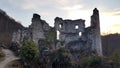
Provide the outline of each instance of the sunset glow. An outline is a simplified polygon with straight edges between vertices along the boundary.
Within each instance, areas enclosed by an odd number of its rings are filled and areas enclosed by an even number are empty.
[[[90,17],[94,8],[98,8],[100,15],[101,34],[116,33],[120,33],[120,6],[120,0],[95,0],[91,1],[89,0],[78,0],[72,1],[74,0],[1,0],[0,4],[0,8],[7,12],[8,16],[9,15],[16,20],[21,22],[21,24],[25,26],[29,26],[31,23],[32,14],[35,13],[37,13],[41,15],[41,18],[45,20],[52,26],[54,25],[54,18],[58,16],[58,17],[62,17],[64,19],[81,19],[79,18],[86,20],[85,23],[86,23],[86,27],[90,25]]]

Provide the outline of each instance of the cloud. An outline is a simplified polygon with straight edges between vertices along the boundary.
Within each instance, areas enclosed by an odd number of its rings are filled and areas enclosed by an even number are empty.
[[[70,0],[8,0],[10,3],[15,5],[16,6],[20,7],[24,9],[37,9],[42,8],[43,9],[47,7],[52,8],[58,7],[59,9],[59,7],[72,6],[80,3],[80,0],[74,0],[76,1]]]
[[[114,11],[110,12],[106,12],[107,15],[112,16],[120,16],[120,11]]]
[[[120,29],[120,23],[115,24],[111,26],[113,27],[117,27],[118,28],[119,27]]]
[[[120,16],[120,11],[116,12],[115,12],[111,15],[116,16]]]
[[[41,13],[39,14],[43,16],[42,17],[46,19],[47,18],[48,19],[49,17],[49,19],[53,18],[54,20],[54,17],[59,16],[65,18],[71,15],[70,14],[71,12],[69,11],[78,11],[79,10],[83,7],[81,3],[80,5],[80,1],[82,0],[74,0],[76,1],[70,0],[9,0],[9,2],[15,6],[16,6],[21,9],[28,11],[28,10],[32,12],[39,13]]]
[[[116,15],[114,14],[118,13],[118,9],[117,11],[103,12],[100,13],[100,18],[101,30],[102,32],[111,33],[120,33],[120,15]]]
[[[100,11],[100,20],[102,33],[104,31],[110,30],[115,27],[111,26],[114,24],[116,24],[120,23],[120,10],[118,4],[117,5],[112,2],[115,2],[120,3],[114,0],[108,1],[110,0],[103,0],[105,1],[97,0],[92,0],[94,1],[86,0],[73,0],[75,1],[71,0],[7,0],[9,1],[5,0],[15,7],[17,7],[16,11],[17,10],[20,11],[17,9],[23,10],[19,12],[21,12],[21,14],[25,12],[25,11],[29,11],[28,15],[31,15],[32,16],[28,16],[29,17],[33,16],[31,14],[34,13],[39,13],[44,20],[48,21],[48,23],[53,25],[54,24],[54,20],[53,19],[57,16],[59,16],[66,19],[66,18],[75,19],[79,19],[81,18],[86,20],[87,25],[90,24],[90,16],[92,15],[92,11],[96,6]],[[26,16],[22,16],[25,15],[28,13],[21,15],[20,15],[17,13],[15,14],[22,17],[26,17]],[[25,19],[29,20],[26,18],[25,18]],[[118,28],[117,26],[116,30]],[[15,13],[14,10],[13,12]]]
[[[78,19],[82,18],[86,20],[87,19],[88,19],[87,22],[89,22],[90,15],[89,11],[85,9],[84,4],[85,3],[80,3],[83,1],[81,0],[73,0],[75,1],[71,0],[18,0],[20,1],[16,0],[9,0],[11,4],[15,4],[13,5],[17,6],[22,9],[27,10],[34,12],[40,13],[40,16],[41,14],[43,18],[47,20],[50,20],[50,22],[53,22],[53,20],[52,21],[49,19],[54,19],[56,16],[59,16],[63,18]]]
[[[69,6],[63,7],[61,9],[69,11],[74,10],[78,10],[82,8],[83,8],[83,6],[78,4],[78,5]]]
[[[110,29],[111,33],[120,33],[120,23],[116,23],[115,25],[114,23],[111,27],[111,31]]]

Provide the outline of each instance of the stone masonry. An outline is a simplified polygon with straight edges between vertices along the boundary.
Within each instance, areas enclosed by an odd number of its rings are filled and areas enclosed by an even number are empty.
[[[58,44],[65,48],[70,50],[70,52],[74,55],[79,56],[76,54],[81,54],[83,53],[88,55],[92,53],[96,53],[101,56],[102,56],[102,48],[101,44],[100,27],[99,16],[99,12],[96,7],[93,11],[93,15],[91,17],[91,25],[89,27],[85,27],[85,20],[81,19],[73,20],[66,19],[68,20],[63,20],[62,18],[56,17],[55,19],[54,28],[55,30],[60,32],[58,41],[60,41],[54,46],[56,46],[55,48],[57,49],[57,46]],[[13,40],[11,41],[16,42],[17,42],[21,41],[21,37],[20,39],[21,36],[23,41],[26,37],[26,41],[28,38],[28,40],[32,39],[37,45],[39,45],[38,41],[41,39],[45,40],[45,32],[46,32],[51,28],[45,21],[41,19],[40,15],[36,14],[33,14],[32,23],[26,30],[22,30],[15,33],[13,33]]]
[[[81,19],[75,20],[63,20],[62,18],[56,17],[55,20],[55,29],[59,31],[60,32],[59,37],[60,42],[62,42],[65,47],[69,49],[71,49],[69,50],[73,53],[79,53],[81,51],[89,52],[87,54],[92,52],[96,52],[98,55],[102,56],[102,49],[101,42],[100,29],[99,16],[99,12],[96,7],[93,11],[93,15],[91,17],[91,26],[86,28],[85,27],[85,20]]]
[[[41,39],[45,39],[44,32],[50,29],[50,26],[43,20],[41,20],[40,15],[36,14],[33,14],[32,23],[29,27],[31,31],[33,40],[37,45],[40,38]]]

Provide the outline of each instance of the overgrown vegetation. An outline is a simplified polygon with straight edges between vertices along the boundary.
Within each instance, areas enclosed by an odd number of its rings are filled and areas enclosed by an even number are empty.
[[[38,53],[38,48],[36,44],[31,40],[32,41],[24,41],[21,49],[21,53],[20,56],[23,61],[24,62],[26,66],[30,66],[33,60],[36,56]]]
[[[2,48],[0,46],[0,62],[4,56],[5,58],[5,54],[2,52]]]
[[[84,58],[80,59],[80,64],[81,68],[96,68],[100,66],[101,66],[102,62],[102,58],[96,55],[96,56],[82,57]]]
[[[36,44],[32,41],[24,41],[22,48],[21,54],[21,58],[26,64],[28,68],[112,68],[110,67],[115,68],[119,67],[120,63],[120,56],[119,52],[116,51],[111,54],[111,56],[107,57],[101,57],[97,55],[93,55],[79,58],[79,60],[78,58],[79,62],[73,63],[72,62],[70,59],[71,57],[71,55],[68,49],[67,51],[65,48],[61,48],[57,50],[55,50],[51,52],[50,53],[49,55],[45,56],[41,57],[43,56],[37,55],[38,53],[38,49]],[[48,44],[44,44],[47,42],[44,40],[40,42],[43,44],[41,45],[50,45]]]
[[[24,66],[21,62],[20,60],[15,60],[7,64],[8,65],[4,68],[24,68]]]
[[[43,52],[39,51],[42,55],[38,55],[38,48],[36,44],[32,41],[24,41],[23,45],[21,49],[21,55],[20,55],[22,60],[23,60],[28,68],[109,68],[113,67],[111,68],[117,68],[114,66],[119,65],[120,65],[120,54],[117,52],[112,52],[114,53],[110,55],[112,56],[106,57],[101,57],[97,55],[92,55],[88,56],[80,57],[76,63],[72,62],[71,57],[72,59],[71,55],[72,56],[70,52],[68,51],[70,50],[68,50],[63,47],[59,49],[55,50],[54,49],[55,46],[57,41],[56,36],[56,32],[54,28],[49,28],[51,29],[46,32],[45,33],[45,38],[47,39],[40,39],[39,42],[39,50],[41,49],[42,51]]]
[[[46,40],[45,38],[46,43],[50,46],[50,48],[54,49],[55,45],[57,41],[57,34],[55,29],[54,28],[50,28],[46,33],[45,31],[45,35],[44,33]]]
[[[103,56],[101,57],[96,55],[87,57],[84,57],[80,59],[80,64],[81,68],[119,68],[120,66],[120,53],[118,51],[114,51],[109,57],[105,57]],[[79,65],[79,64],[78,63],[78,65]]]
[[[118,51],[114,51],[110,57],[109,57],[113,63],[118,64],[120,64],[120,53]]]

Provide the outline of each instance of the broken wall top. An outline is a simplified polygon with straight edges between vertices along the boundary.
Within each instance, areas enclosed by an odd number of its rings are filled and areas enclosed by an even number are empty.
[[[35,13],[33,15],[32,21],[32,25],[31,23],[30,28],[40,31],[46,31],[50,29],[50,27],[48,23],[44,20],[42,20],[40,15]]]
[[[75,33],[84,32],[85,24],[85,20],[80,19],[74,20],[63,20],[62,18],[56,17],[55,20],[55,24],[54,22],[55,28],[55,29],[63,33]]]

